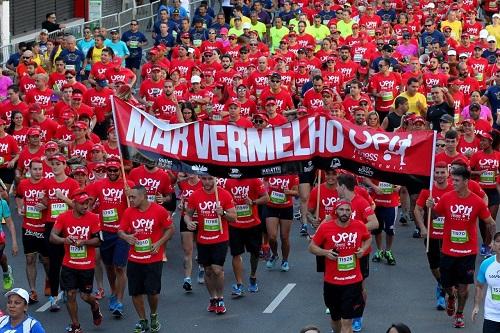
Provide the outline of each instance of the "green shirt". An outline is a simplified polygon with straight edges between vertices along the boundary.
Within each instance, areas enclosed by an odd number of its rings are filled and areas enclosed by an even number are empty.
[[[275,49],[279,48],[279,44],[280,42],[283,38],[285,36],[289,33],[289,29],[283,26],[280,29],[273,27],[270,28],[270,35],[272,42],[271,47],[271,49],[272,53]]]
[[[267,32],[267,28],[265,24],[261,22],[257,22],[254,26],[251,22],[251,26],[250,30],[256,31],[258,34],[260,39],[262,40],[263,36],[263,34]]]
[[[228,32],[228,36],[232,34],[234,34],[239,37],[242,35],[243,35],[244,31],[242,27],[240,30],[238,30],[234,27],[233,27],[231,28],[230,28]]]
[[[336,26],[338,31],[340,31],[341,36],[344,38],[348,37],[348,36],[352,35],[352,25],[357,22],[353,21],[355,20],[352,20],[347,23],[343,20],[339,20],[341,21],[338,21]]]

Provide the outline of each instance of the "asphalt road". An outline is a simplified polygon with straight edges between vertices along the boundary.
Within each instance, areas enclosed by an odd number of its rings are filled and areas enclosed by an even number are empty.
[[[182,254],[179,231],[168,245],[168,262],[164,266],[159,315],[163,326],[162,332],[213,332],[264,333],[297,332],[308,323],[318,325],[322,332],[329,332],[329,317],[324,313],[325,309],[322,298],[322,276],[315,272],[315,259],[307,250],[308,241],[299,235],[299,227],[295,224],[292,235],[292,252],[290,258],[291,271],[284,273],[277,270],[267,271],[263,262],[259,265],[258,280],[260,291],[255,294],[246,293],[244,297],[231,300],[230,287],[234,280],[229,256],[226,262],[225,296],[228,312],[221,317],[206,311],[209,296],[204,286],[195,283],[192,294],[186,294],[182,288]],[[435,284],[427,265],[423,241],[410,238],[413,228],[398,225],[394,250],[397,266],[389,266],[383,263],[370,263],[370,276],[368,280],[368,301],[365,313],[363,333],[385,332],[392,322],[403,322],[410,326],[413,332],[445,333],[457,331],[452,325],[452,319],[445,314],[434,309]],[[82,327],[85,332],[132,332],[137,318],[129,296],[125,297],[125,317],[120,320],[113,319],[107,308],[107,298],[101,301],[105,320],[100,327],[93,327],[89,308],[84,302],[79,302]],[[30,307],[29,312],[42,322],[47,332],[64,332],[69,318],[64,306],[58,314],[42,311],[47,299],[41,290],[44,274],[40,265],[38,281],[40,302]],[[24,255],[13,258],[9,255],[9,262],[14,270],[15,286],[27,288],[24,265]],[[461,331],[475,333],[480,332],[483,321],[472,323],[470,319],[473,291],[472,287],[466,310],[466,328]],[[20,227],[20,218],[14,213],[15,224]],[[285,296],[280,303],[275,300],[280,293]],[[248,272],[249,258],[245,256],[245,266]],[[0,298],[0,305],[3,309],[6,301]]]

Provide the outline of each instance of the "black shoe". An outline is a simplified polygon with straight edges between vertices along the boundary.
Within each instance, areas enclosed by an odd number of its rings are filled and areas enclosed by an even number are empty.
[[[420,229],[416,228],[413,233],[413,236],[412,237],[417,239],[420,238],[421,238],[421,234]]]

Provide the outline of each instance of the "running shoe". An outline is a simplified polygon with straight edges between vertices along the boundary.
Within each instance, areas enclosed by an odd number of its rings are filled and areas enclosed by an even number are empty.
[[[123,317],[123,304],[117,301],[117,302],[114,309],[113,308],[112,314],[114,317],[118,319]]]
[[[191,278],[187,277],[185,279],[184,277],[183,289],[187,292],[191,292],[192,290],[192,285]]]
[[[421,233],[420,229],[416,228],[413,233],[412,237],[417,239],[420,238],[421,238]]]
[[[302,224],[300,230],[300,235],[302,236],[306,236],[308,235],[307,224]]]
[[[12,268],[9,264],[7,272],[4,273],[3,278],[3,286],[4,290],[11,290],[13,286],[14,282],[14,280],[12,274]]]
[[[456,313],[454,319],[454,327],[457,328],[463,328],[465,327],[465,323],[463,314]]]
[[[447,301],[447,305],[446,309],[448,316],[452,316],[455,314],[456,306],[456,300],[455,296],[449,296]]]
[[[396,261],[393,255],[392,250],[387,250],[384,252],[384,256],[387,261],[387,264],[392,265],[396,265]]]
[[[436,309],[440,311],[441,311],[445,310],[446,306],[446,304],[445,297],[441,296],[440,295],[437,299]]]
[[[400,220],[399,221],[401,225],[406,225],[404,226],[408,225],[408,220],[406,216],[408,215],[406,214],[401,214]]]
[[[249,280],[249,284],[248,291],[252,293],[257,293],[259,290],[256,278],[250,278]]]
[[[217,300],[215,299],[210,299],[209,304],[207,308],[207,311],[210,312],[215,312],[217,307]]]
[[[139,320],[136,324],[134,328],[134,333],[146,333],[149,331],[148,322],[146,319],[142,319],[144,320]]]
[[[83,333],[83,331],[80,326],[79,324],[78,326],[76,325],[71,324],[67,327],[66,328],[66,332],[77,333]]]
[[[111,295],[109,298],[109,311],[114,311],[114,309],[117,303],[117,300],[116,295]]]
[[[200,266],[199,265],[199,270],[198,274],[197,279],[198,284],[204,284],[205,280],[204,278],[205,274],[204,268]]]
[[[231,294],[237,298],[240,297],[242,297],[244,293],[243,289],[243,285],[233,284],[232,287],[232,292]]]
[[[35,290],[32,290],[29,295],[29,304],[34,304],[38,302],[38,296]]]
[[[160,331],[161,327],[161,325],[158,319],[158,315],[156,312],[155,314],[151,314],[150,319],[150,324],[151,322],[150,328],[150,332],[155,333]]]
[[[50,312],[58,312],[60,310],[60,306],[57,303],[57,298],[53,296],[50,296],[49,299],[50,304],[49,309]]]
[[[326,308],[325,310],[325,314],[329,314],[328,315],[331,313],[329,308]]]
[[[443,292],[443,290],[440,284],[438,283],[436,287],[435,296],[437,300],[442,294]]]
[[[353,318],[352,324],[352,328],[353,332],[360,332],[362,329],[362,317],[357,317],[359,318]]]
[[[480,251],[480,255],[482,256],[486,256],[486,255],[488,252],[489,247],[485,244],[481,244]]]
[[[271,258],[272,254],[271,256],[271,250],[269,246],[265,246],[267,247],[263,247],[263,258],[266,262],[267,261]]]
[[[275,268],[274,267],[275,265],[278,260],[278,256],[273,255],[267,260],[266,264],[266,268],[269,269]]]
[[[383,255],[384,257],[384,252],[381,250],[376,250],[376,251],[373,256],[372,259],[373,262],[381,262]]]
[[[105,293],[103,288],[98,288],[98,291],[97,289],[94,295],[97,300],[100,300],[105,297]]]
[[[288,261],[283,260],[281,265],[280,270],[283,272],[288,272],[290,269]]]
[[[217,302],[216,308],[215,310],[216,314],[220,315],[225,314],[227,310],[225,306],[224,300],[223,299],[219,299]]]
[[[99,326],[102,322],[103,316],[100,310],[99,303],[96,301],[92,309],[91,309],[93,321],[93,323],[95,326]]]
[[[47,278],[45,281],[44,291],[44,295],[46,296],[50,296],[51,292],[50,282]]]

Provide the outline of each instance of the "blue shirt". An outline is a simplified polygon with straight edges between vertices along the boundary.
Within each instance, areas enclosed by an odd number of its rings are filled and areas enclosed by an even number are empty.
[[[173,47],[175,44],[175,39],[172,34],[168,33],[167,36],[156,35],[154,45],[156,46],[160,44],[162,44],[168,47]]]
[[[132,42],[132,45],[128,45],[128,47],[130,54],[129,58],[142,58],[142,47],[141,47],[134,45],[137,41],[137,43],[142,43],[147,42],[147,39],[143,33],[139,31],[137,32],[133,32],[129,30],[124,33],[123,34],[121,40],[127,44],[128,41]]]
[[[207,14],[203,15],[205,16],[196,15],[193,17],[191,26],[194,26],[196,21],[198,20],[202,20],[203,22],[203,27],[205,28],[209,28],[212,24],[213,20],[212,17]]]
[[[496,125],[496,121],[498,113],[500,110],[500,86],[499,86],[494,85],[489,87],[486,91],[484,95],[485,96],[487,97],[490,104],[493,117],[494,121],[494,128],[498,128],[498,125]]]
[[[377,58],[372,62],[371,67],[374,71],[378,73],[379,72],[379,68],[378,67],[380,61],[385,58],[383,58],[382,56]],[[397,66],[398,62],[395,58],[391,57],[390,58],[386,58],[386,60],[389,60],[391,68],[392,67]]]
[[[66,65],[75,66],[75,69],[76,73],[79,73],[81,69],[84,59],[85,61],[85,56],[81,50],[77,49],[73,52],[69,51],[68,49],[64,49],[60,54],[59,57],[62,57],[64,60]]]
[[[377,15],[384,21],[388,22],[392,22],[396,20],[396,11],[392,8],[388,10],[386,10],[382,9],[378,11],[377,11],[376,15]]]
[[[17,52],[11,55],[10,56],[7,62],[7,65],[14,65],[12,66],[16,67],[20,64],[19,63],[21,56],[22,55]]]
[[[445,37],[444,36],[440,31],[436,30],[435,30],[431,33],[430,34],[427,30],[421,35],[420,40],[420,46],[424,47],[426,49],[432,44],[436,42],[440,42],[440,45],[444,45],[445,41]]]
[[[92,39],[88,41],[87,41],[83,39],[79,41],[78,40],[77,46],[80,51],[86,56],[90,48],[94,46],[95,45],[95,41]],[[89,70],[91,69],[91,65],[89,63],[84,70]]]
[[[160,24],[162,23],[166,23],[168,28],[168,32],[171,33],[178,30],[178,25],[173,21],[169,19],[168,22],[163,22],[157,21],[154,26],[154,30],[153,28],[154,33],[158,35],[159,34],[161,33],[160,28]]]
[[[113,50],[114,54],[122,58],[122,66],[125,66],[125,61],[124,57],[130,54],[129,50],[127,46],[123,41],[119,40],[115,42],[111,41],[107,46]]]
[[[26,319],[15,327],[11,327],[10,317],[6,315],[1,317],[0,318],[0,333],[27,333],[25,332],[34,333],[45,333],[45,329],[43,327],[40,322],[28,315]]]

